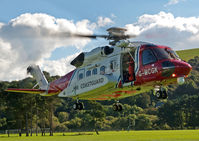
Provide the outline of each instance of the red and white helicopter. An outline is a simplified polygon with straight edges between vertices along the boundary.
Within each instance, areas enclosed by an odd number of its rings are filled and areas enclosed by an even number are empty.
[[[167,98],[167,92],[164,87],[170,84],[180,84],[184,83],[185,79],[192,69],[191,65],[186,62],[181,60],[175,52],[170,48],[166,46],[157,45],[145,42],[131,42],[126,39],[130,38],[135,36],[125,35],[126,29],[122,28],[112,27],[107,30],[109,34],[107,35],[72,35],[79,37],[94,38],[101,37],[110,41],[109,45],[95,48],[89,52],[82,52],[70,63],[77,68],[53,82],[48,83],[43,73],[37,65],[31,65],[26,69],[38,82],[40,89],[22,89],[10,88],[5,91],[12,92],[16,92],[38,94],[45,96],[57,95],[60,97],[69,97],[77,99],[76,103],[73,106],[74,109],[83,109],[83,103],[79,102],[78,100],[107,100],[115,99],[117,100],[152,90],[154,90],[154,94],[160,99],[164,99]],[[122,110],[122,105],[117,101],[113,106],[114,111],[118,111]]]

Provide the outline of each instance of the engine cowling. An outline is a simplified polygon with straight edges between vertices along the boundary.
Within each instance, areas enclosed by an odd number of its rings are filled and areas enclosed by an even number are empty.
[[[80,66],[89,64],[93,62],[94,61],[101,59],[103,57],[110,55],[112,52],[113,54],[114,48],[112,48],[108,46],[103,46],[105,47],[99,47],[94,49],[89,52],[83,52],[78,55],[72,62],[71,60],[71,65],[75,66],[76,67],[80,67]]]

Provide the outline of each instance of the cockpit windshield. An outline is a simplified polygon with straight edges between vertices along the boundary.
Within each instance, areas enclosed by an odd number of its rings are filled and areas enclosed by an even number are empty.
[[[167,59],[179,59],[178,55],[175,53],[176,52],[172,50],[167,48],[153,48],[153,50],[158,58],[158,60]]]

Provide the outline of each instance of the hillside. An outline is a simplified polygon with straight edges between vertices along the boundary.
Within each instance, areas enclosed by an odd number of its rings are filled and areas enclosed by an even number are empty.
[[[186,61],[187,61],[194,58],[194,56],[199,56],[199,48],[194,49],[184,50],[177,51],[177,53],[181,59],[185,60]]]

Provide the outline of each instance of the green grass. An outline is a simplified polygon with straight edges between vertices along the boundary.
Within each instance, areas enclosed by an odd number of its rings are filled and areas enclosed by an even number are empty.
[[[199,56],[199,48],[194,49],[184,50],[177,51],[177,53],[181,59],[185,60],[186,61],[187,61],[194,58],[195,56]]]
[[[99,132],[100,134],[101,135],[97,135],[93,132],[86,133],[81,135],[78,135],[78,133],[65,133],[65,136],[61,133],[54,134],[54,136],[40,136],[42,135],[37,136],[33,135],[32,137],[25,137],[25,135],[21,136],[23,137],[19,137],[16,135],[11,135],[11,137],[7,137],[6,135],[0,135],[0,141],[199,141],[199,130],[165,130],[159,131],[160,130],[156,131],[117,131]]]

